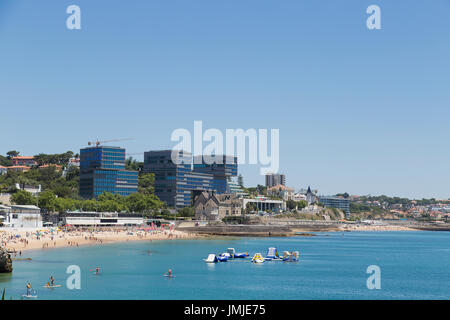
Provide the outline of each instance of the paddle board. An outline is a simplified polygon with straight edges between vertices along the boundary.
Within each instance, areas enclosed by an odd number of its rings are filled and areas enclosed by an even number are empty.
[[[55,288],[62,287],[62,285],[47,286],[45,286],[47,285],[43,286],[43,288]]]

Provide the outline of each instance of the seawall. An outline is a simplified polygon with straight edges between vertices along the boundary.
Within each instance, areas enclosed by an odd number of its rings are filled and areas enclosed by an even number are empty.
[[[339,231],[337,225],[331,224],[323,225],[304,224],[300,225],[230,225],[210,226],[184,227],[180,226],[177,230],[202,234],[228,236],[241,236],[264,237],[285,237],[292,236],[299,232],[316,232]]]

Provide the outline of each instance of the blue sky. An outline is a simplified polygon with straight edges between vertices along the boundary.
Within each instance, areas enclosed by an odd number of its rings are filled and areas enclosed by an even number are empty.
[[[321,193],[382,194],[419,198],[426,197],[448,198],[450,179],[450,78],[450,1],[308,0],[204,0],[64,1],[0,0],[0,154],[16,148],[24,155],[77,151],[93,139],[136,138],[119,144],[132,153],[171,147],[170,134],[177,128],[193,129],[193,120],[202,120],[204,128],[253,128],[280,129],[280,164],[290,186],[300,188],[310,185]],[[82,30],[66,29],[66,8],[72,4],[80,5],[82,13]],[[368,30],[366,8],[373,3],[381,7],[382,30]],[[259,166],[240,167],[246,185],[264,184],[264,178],[259,175]]]

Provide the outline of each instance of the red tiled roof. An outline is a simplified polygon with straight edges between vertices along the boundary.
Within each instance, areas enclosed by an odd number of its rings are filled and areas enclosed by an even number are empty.
[[[267,189],[270,190],[285,190],[292,191],[293,189],[280,184],[277,185],[269,188]]]

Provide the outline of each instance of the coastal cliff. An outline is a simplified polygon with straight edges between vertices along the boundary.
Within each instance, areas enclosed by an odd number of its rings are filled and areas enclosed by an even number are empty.
[[[7,249],[0,248],[0,273],[11,273],[13,269],[12,266],[12,261],[10,255],[6,250]]]

